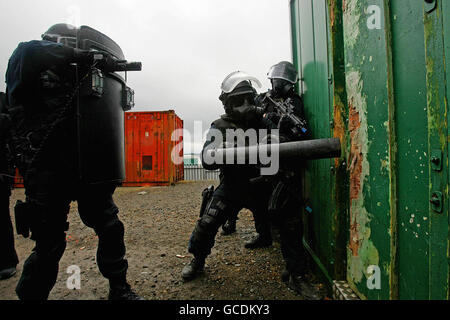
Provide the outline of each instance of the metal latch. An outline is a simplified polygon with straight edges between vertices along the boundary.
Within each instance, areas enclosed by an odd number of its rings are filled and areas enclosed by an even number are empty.
[[[122,92],[122,103],[123,109],[124,111],[128,111],[135,107],[135,95],[134,90],[133,90],[127,86],[125,86]]]
[[[431,151],[431,166],[432,170],[437,171],[441,171],[442,169],[442,151],[437,149]]]
[[[431,204],[432,210],[436,211],[434,212],[442,213],[443,209],[443,197],[442,193],[438,191],[434,191],[431,196],[430,202]]]
[[[95,68],[91,68],[91,85],[89,89],[90,89],[90,95],[93,96],[100,98],[103,96],[104,88],[104,77],[102,73],[99,69]]]

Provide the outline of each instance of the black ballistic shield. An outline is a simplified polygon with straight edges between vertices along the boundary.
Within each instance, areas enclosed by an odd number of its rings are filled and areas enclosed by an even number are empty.
[[[129,109],[126,103],[127,94],[133,91],[126,86],[125,78],[114,72],[101,72],[96,71],[91,74],[81,87],[78,99],[78,116],[77,120],[78,136],[79,176],[84,183],[94,184],[108,182],[122,182],[125,178],[125,155],[124,132],[124,111]],[[103,51],[112,55],[115,60],[119,61],[117,71],[126,71],[141,70],[141,63],[127,63],[121,49],[115,42],[105,35],[89,27],[81,26],[78,32],[77,41],[79,49]],[[80,70],[79,79],[83,77]]]

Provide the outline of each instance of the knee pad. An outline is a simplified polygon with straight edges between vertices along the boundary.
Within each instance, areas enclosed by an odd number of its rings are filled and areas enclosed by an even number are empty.
[[[228,216],[227,209],[228,207],[225,202],[217,198],[213,198],[200,219],[198,220],[193,232],[189,241],[189,252],[204,256],[208,255],[214,244],[214,239],[221,225],[227,220]]]
[[[219,228],[228,218],[230,216],[226,209],[231,208],[225,202],[220,199],[215,199],[214,198],[206,209],[203,215],[199,220],[199,224],[202,228],[211,229]]]

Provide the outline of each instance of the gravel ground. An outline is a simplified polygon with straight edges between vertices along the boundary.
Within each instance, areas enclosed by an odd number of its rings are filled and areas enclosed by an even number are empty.
[[[270,248],[251,250],[244,249],[244,242],[252,238],[255,233],[251,212],[244,210],[240,213],[236,234],[225,236],[218,233],[212,253],[207,260],[204,274],[191,282],[185,283],[181,280],[181,271],[184,265],[190,262],[191,256],[187,251],[187,243],[196,222],[201,202],[201,191],[209,185],[218,183],[214,181],[207,182],[183,182],[171,187],[118,188],[114,196],[115,201],[121,211],[119,216],[125,226],[125,236],[129,266],[128,280],[137,293],[150,300],[260,300],[303,300],[281,283],[280,276],[284,265],[278,241]],[[96,265],[95,257],[97,245],[97,238],[93,230],[83,225],[77,213],[77,205],[73,202],[69,216],[70,228],[67,235],[68,244],[65,253],[60,263],[60,269],[57,282],[49,297],[50,300],[98,300],[106,299],[108,294],[108,281],[101,276]],[[20,261],[17,274],[11,279],[0,281],[0,300],[16,300],[15,289],[24,262],[33,247],[33,241],[16,236],[16,248]],[[66,268],[75,264],[81,269],[81,288],[77,290],[68,290],[66,283],[69,275]],[[11,199],[11,210],[16,200],[25,198],[23,189],[15,189]]]

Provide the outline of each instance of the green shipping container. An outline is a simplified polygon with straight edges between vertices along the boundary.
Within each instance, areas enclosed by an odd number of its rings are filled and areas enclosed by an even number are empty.
[[[307,115],[314,138],[337,137],[341,139],[343,152],[340,159],[311,161],[306,170],[305,189],[307,229],[304,243],[316,263],[317,269],[332,284],[337,280],[346,282],[361,299],[449,299],[449,116],[448,111],[450,72],[450,1],[444,0],[290,0],[293,61],[302,77],[297,89],[304,97]]]

